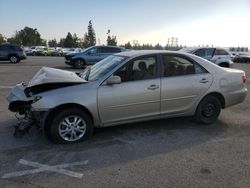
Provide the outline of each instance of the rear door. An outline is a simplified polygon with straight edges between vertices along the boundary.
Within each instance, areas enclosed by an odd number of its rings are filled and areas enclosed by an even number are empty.
[[[219,62],[217,63],[223,62],[227,62],[231,60],[230,54],[226,51],[223,49],[219,49],[217,48],[214,53],[212,60],[214,62]]]
[[[193,105],[208,89],[211,86],[213,79],[212,75],[208,73],[205,69],[191,59],[183,55],[172,54],[166,54],[168,55],[163,55],[162,60],[162,67],[161,90],[161,114],[166,115],[182,114],[188,111]]]

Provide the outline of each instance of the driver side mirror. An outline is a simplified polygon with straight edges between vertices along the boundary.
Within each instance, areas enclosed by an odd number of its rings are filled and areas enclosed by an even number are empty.
[[[108,84],[106,85],[120,84],[121,82],[121,77],[117,76],[112,76],[108,78],[106,82]]]

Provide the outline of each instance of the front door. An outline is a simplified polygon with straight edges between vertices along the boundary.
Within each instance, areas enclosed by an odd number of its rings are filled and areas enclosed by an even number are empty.
[[[143,118],[152,117],[160,114],[160,78],[156,76],[156,72],[157,58],[154,56],[150,57],[142,57],[138,59],[133,60],[129,62],[113,74],[114,75],[120,76],[122,81],[121,84],[108,85],[104,82],[98,89],[98,105],[100,117],[104,125],[119,123],[125,121],[129,121]]]
[[[101,60],[102,59],[100,55],[100,47],[96,47],[92,48],[92,49],[88,51],[87,56],[87,60],[89,64],[94,64]]]

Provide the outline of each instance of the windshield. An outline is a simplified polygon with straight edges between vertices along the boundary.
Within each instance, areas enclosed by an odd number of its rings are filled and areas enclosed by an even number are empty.
[[[113,69],[118,65],[123,62],[126,58],[125,57],[112,55],[113,56],[108,56],[108,57],[102,60],[91,67],[88,67],[88,68],[84,70],[82,74],[80,74],[80,77],[89,81],[99,80],[101,78]]]

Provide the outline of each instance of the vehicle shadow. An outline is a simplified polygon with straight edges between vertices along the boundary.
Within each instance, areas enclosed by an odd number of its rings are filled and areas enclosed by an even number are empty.
[[[57,164],[85,160],[89,160],[89,165],[81,170],[97,169],[116,164],[126,163],[130,161],[139,160],[161,154],[166,154],[175,151],[192,148],[202,144],[204,144],[224,134],[229,126],[220,121],[208,126],[196,124],[189,118],[173,118],[171,119],[167,119],[129,124],[112,127],[96,129],[92,138],[84,142],[74,144],[60,145],[52,143],[45,139],[44,135],[33,129],[33,133],[32,137],[36,137],[36,143],[30,146],[26,146],[5,151],[5,155],[13,155],[13,152],[17,156],[33,161],[45,162],[46,164],[55,163]],[[26,142],[28,141],[24,138],[19,140],[19,142]]]
[[[1,60],[0,65],[7,65],[5,64],[12,65],[16,65],[9,62],[11,61],[2,61]]]

